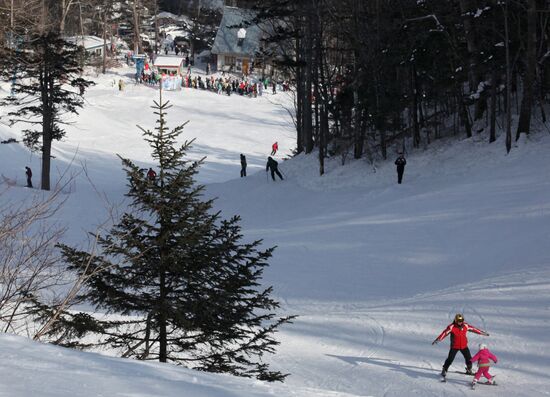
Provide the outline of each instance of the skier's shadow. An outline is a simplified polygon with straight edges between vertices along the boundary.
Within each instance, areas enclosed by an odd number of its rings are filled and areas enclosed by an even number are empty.
[[[363,357],[341,356],[328,354],[325,356],[333,357],[352,365],[358,365],[361,363],[365,363],[388,368],[395,371],[403,373],[412,378],[434,378],[438,376],[439,371],[432,368],[408,365],[401,364],[395,360],[375,358]]]

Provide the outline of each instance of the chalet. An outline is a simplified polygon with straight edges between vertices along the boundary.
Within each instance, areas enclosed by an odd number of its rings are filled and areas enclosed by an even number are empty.
[[[77,45],[84,48],[86,52],[91,56],[95,56],[99,57],[103,55],[104,47],[104,41],[102,38],[94,36],[88,36],[78,36],[70,37],[66,38],[67,41]],[[107,46],[111,46],[109,42],[107,42]]]
[[[184,62],[184,58],[175,56],[157,56],[154,62],[154,65],[160,73],[173,74],[178,75],[183,74]]]
[[[248,75],[252,66],[260,49],[260,43],[262,36],[262,32],[259,26],[255,25],[248,26],[247,22],[253,20],[254,14],[251,10],[234,7],[225,6],[223,10],[223,16],[211,52],[215,57],[215,62],[217,66],[217,70],[242,73]]]

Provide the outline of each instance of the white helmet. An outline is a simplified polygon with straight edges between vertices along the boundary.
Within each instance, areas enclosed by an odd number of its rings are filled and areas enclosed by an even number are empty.
[[[479,346],[479,350],[487,349],[487,345],[483,343],[480,343]]]

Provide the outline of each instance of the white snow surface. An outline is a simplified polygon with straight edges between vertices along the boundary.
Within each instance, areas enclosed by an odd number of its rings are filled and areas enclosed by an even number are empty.
[[[351,161],[341,167],[339,158],[328,159],[326,175],[319,177],[316,155],[301,155],[283,162],[295,146],[295,132],[285,107],[291,102],[281,93],[254,99],[187,89],[162,94],[173,104],[167,116],[171,127],[189,120],[184,133],[185,139],[196,138],[190,156],[194,159],[208,156],[198,176],[226,218],[240,214],[246,241],[263,237],[265,246],[278,246],[263,279],[282,303],[281,314],[299,314],[294,324],[283,327],[278,334],[281,344],[276,355],[267,358],[274,368],[291,374],[282,385],[228,376],[202,373],[168,364],[142,362],[77,351],[37,343],[20,336],[0,333],[0,397],[54,396],[61,397],[123,396],[128,397],[163,396],[223,397],[229,396],[328,397],[371,396],[462,396],[471,392],[490,396],[550,396],[550,212],[550,134],[543,129],[518,142],[507,156],[502,138],[489,145],[481,135],[472,139],[436,141],[426,149],[409,153],[403,184],[398,186],[393,159],[372,166],[365,160]],[[125,180],[117,154],[128,157],[144,167],[155,166],[137,125],[153,129],[156,118],[150,107],[158,97],[158,90],[132,84],[133,69],[123,69],[95,78],[97,84],[85,94],[86,104],[79,117],[73,117],[64,141],[54,143],[53,184],[68,169],[76,181],[65,191],[67,200],[55,221],[68,227],[64,242],[84,245],[87,231],[92,231],[107,218],[107,205],[116,205],[120,213],[124,208]],[[497,375],[498,387],[480,385],[475,392],[468,390],[471,378],[452,371],[465,368],[459,353],[444,384],[437,377],[448,351],[448,339],[433,347],[430,343],[460,311],[468,322],[489,332],[489,338],[470,333],[470,347],[475,354],[478,342],[485,342],[500,360],[490,371]],[[24,188],[24,165],[32,166],[35,186],[39,186],[40,158],[19,144],[4,144],[0,146],[0,173],[18,185],[0,184],[0,205],[20,203],[49,193]],[[275,156],[286,179],[275,183],[265,177],[265,161],[275,140],[281,149]],[[0,125],[0,139],[20,138],[22,126]],[[239,153],[247,155],[249,177],[239,178]],[[128,81],[122,93],[113,83],[121,76]],[[0,96],[9,92],[9,85],[0,86]]]

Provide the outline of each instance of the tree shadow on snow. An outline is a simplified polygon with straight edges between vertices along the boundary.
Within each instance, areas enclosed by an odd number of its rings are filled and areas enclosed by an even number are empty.
[[[352,365],[358,365],[362,363],[384,367],[397,372],[400,372],[412,378],[439,378],[439,374],[440,370],[432,368],[408,365],[400,364],[398,361],[387,359],[374,358],[364,357],[341,356],[328,354],[325,356],[336,358]]]

